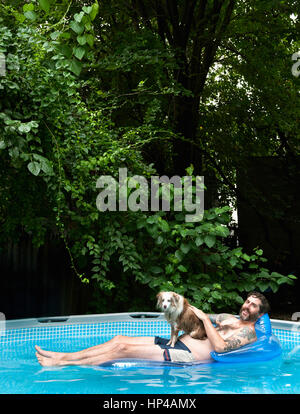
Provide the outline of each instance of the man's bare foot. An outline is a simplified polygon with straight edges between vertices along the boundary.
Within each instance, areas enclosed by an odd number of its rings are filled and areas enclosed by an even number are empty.
[[[59,365],[59,361],[53,358],[49,358],[38,353],[36,353],[36,356],[40,365],[45,366],[54,366]]]
[[[49,358],[53,358],[57,360],[58,360],[62,359],[65,355],[65,353],[49,351],[44,350],[39,347],[40,346],[35,345],[35,348],[40,355]]]

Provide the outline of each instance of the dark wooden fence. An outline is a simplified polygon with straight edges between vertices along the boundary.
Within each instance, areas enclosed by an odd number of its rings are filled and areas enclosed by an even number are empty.
[[[88,312],[88,304],[92,293],[90,286],[83,284],[71,269],[69,257],[63,245],[55,240],[50,240],[43,246],[39,248],[34,247],[29,236],[24,235],[19,243],[8,242],[6,247],[0,251],[0,270],[1,274],[0,301],[0,312],[4,313],[7,319],[78,314],[84,314]]]
[[[284,274],[293,274],[299,278],[293,286],[282,285],[272,300],[274,307],[285,309],[291,308],[291,312],[300,310],[300,176],[300,157],[285,158],[273,157],[255,157],[247,160],[243,169],[241,168],[238,173],[238,187],[240,195],[238,202],[238,237],[240,245],[250,250],[258,246],[262,248],[268,261],[264,266],[271,270]]]

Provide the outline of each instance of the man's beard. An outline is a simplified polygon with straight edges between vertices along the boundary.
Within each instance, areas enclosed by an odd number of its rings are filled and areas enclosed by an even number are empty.
[[[250,314],[248,310],[246,310],[247,314],[247,316],[242,316],[242,313],[244,309],[243,308],[242,306],[239,312],[240,319],[244,321],[253,322],[257,320],[259,316],[259,312],[252,314]]]

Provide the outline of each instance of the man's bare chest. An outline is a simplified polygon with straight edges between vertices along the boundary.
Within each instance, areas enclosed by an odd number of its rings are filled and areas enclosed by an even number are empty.
[[[230,321],[225,321],[222,323],[216,328],[220,335],[223,339],[226,339],[230,337],[236,333],[240,326],[239,325],[239,321],[237,320],[232,320]]]

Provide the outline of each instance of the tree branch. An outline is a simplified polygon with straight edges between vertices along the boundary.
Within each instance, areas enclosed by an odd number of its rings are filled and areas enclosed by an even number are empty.
[[[194,12],[196,5],[197,1],[195,0],[185,1],[185,8],[183,12],[182,19],[182,31],[181,35],[182,39],[182,43],[186,49],[187,42],[189,37],[192,24],[193,20]]]
[[[154,7],[158,24],[159,34],[163,41],[165,42],[165,35],[171,47],[172,46],[174,46],[174,40],[170,31],[169,26],[167,20],[167,16],[162,4],[161,0],[157,0],[155,1],[155,5]]]

